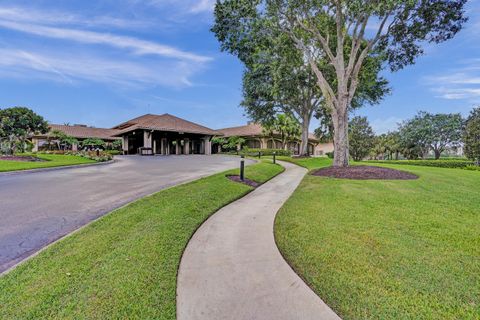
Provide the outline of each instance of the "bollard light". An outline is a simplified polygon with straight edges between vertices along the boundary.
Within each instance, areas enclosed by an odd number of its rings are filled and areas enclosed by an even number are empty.
[[[258,155],[259,160],[261,157],[261,152],[259,150]]]
[[[243,181],[244,181],[244,165],[245,167],[244,159],[244,155],[241,156],[240,169],[240,180]]]
[[[273,152],[273,164],[276,164],[276,152]]]

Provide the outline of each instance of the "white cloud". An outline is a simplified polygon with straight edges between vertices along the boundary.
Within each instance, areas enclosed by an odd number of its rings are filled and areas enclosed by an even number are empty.
[[[371,125],[374,131],[377,135],[380,134],[387,133],[387,132],[396,130],[398,128],[398,124],[402,122],[404,120],[403,119],[396,117],[390,117],[386,119],[382,119],[378,118],[371,121]]]
[[[197,71],[182,62],[172,63],[158,63],[146,65],[124,60],[114,60],[92,56],[82,56],[70,54],[65,52],[61,54],[46,54],[29,52],[15,49],[0,49],[0,75],[15,76],[21,78],[30,79],[34,78],[45,79],[72,84],[82,80],[133,87],[140,87],[160,85],[175,87],[183,87],[192,85],[188,78]]]
[[[213,11],[215,3],[215,0],[200,0],[199,2],[192,6],[192,7],[190,11],[194,13],[205,12],[209,12]]]
[[[54,10],[45,11],[27,7],[0,7],[0,19],[20,23],[29,23],[47,25],[79,25],[83,27],[110,27],[124,29],[146,28],[152,24],[150,22],[143,20],[124,19],[111,16],[82,16],[77,14],[73,14],[69,12]]]
[[[21,37],[11,38],[8,43],[0,40],[0,76],[28,79],[46,79],[74,85],[80,81],[91,81],[117,85],[141,87],[157,85],[179,87],[192,85],[190,78],[205,68],[211,57],[184,50],[152,40],[145,40],[135,36],[121,34],[121,30],[135,31],[136,28],[148,26],[148,19],[125,19],[121,16],[113,16],[114,12],[98,16],[95,11],[89,17],[55,9],[40,9],[32,7],[7,7],[0,5],[0,30],[5,29],[30,35],[33,39]],[[206,3],[199,2],[198,10],[202,10]],[[51,38],[58,41],[44,41]],[[115,32],[105,32],[106,28]]]
[[[432,75],[433,76],[424,77],[423,82],[426,85],[430,87],[430,90],[436,93],[437,97],[449,100],[465,100],[472,103],[476,103],[480,101],[480,59],[471,59],[458,62],[460,66],[455,69],[451,69],[448,74]]]
[[[212,12],[215,4],[216,0],[184,0],[180,1],[176,0],[150,0],[146,2],[150,4],[150,5],[164,9],[167,8],[180,14],[194,14],[207,13]],[[134,3],[138,3],[138,0],[132,0]]]
[[[150,54],[183,60],[190,60],[194,62],[206,62],[211,60],[211,58],[180,50],[170,46],[160,44],[155,42],[147,41],[127,36],[113,35],[113,34],[71,29],[19,23],[8,21],[0,20],[0,27],[6,28],[27,33],[44,37],[60,39],[90,44],[101,44],[124,49],[131,49],[135,54],[142,55]]]

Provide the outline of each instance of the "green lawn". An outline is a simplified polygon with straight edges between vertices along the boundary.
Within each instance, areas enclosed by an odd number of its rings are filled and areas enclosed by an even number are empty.
[[[222,173],[162,191],[152,196],[142,199],[101,218],[69,237],[55,244],[0,279],[0,319],[174,319],[176,307],[176,276],[182,253],[191,236],[203,221],[220,208],[251,191],[251,187],[231,181]],[[259,182],[264,182],[282,171],[282,167],[265,162],[246,167],[246,177]],[[233,174],[235,170],[227,172]]]
[[[480,319],[480,172],[471,172],[463,170],[399,165],[383,165],[387,167],[410,171],[420,176],[420,180],[398,181],[358,181],[333,179],[308,175],[282,209],[276,219],[275,234],[278,245],[284,256],[320,297],[344,319]],[[303,165],[309,168],[328,165],[317,159],[303,160]]]
[[[42,154],[37,156],[45,161],[41,162],[12,161],[0,160],[0,172],[14,171],[44,168],[66,166],[82,164],[95,163],[96,161],[88,159],[83,157],[71,155],[62,155],[46,154]]]

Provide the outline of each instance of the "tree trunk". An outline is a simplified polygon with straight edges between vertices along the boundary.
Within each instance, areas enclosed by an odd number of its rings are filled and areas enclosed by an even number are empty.
[[[301,136],[300,155],[301,156],[309,156],[308,144],[309,132],[310,121],[310,117],[308,113],[305,113],[302,118],[301,128],[302,132]]]
[[[334,128],[334,159],[333,166],[338,167],[347,167],[349,164],[349,153],[348,130],[348,114],[346,106],[343,110],[338,110],[334,109],[332,113],[332,117]]]
[[[438,160],[440,158],[441,154],[440,150],[436,149],[434,150],[435,156],[435,160]]]

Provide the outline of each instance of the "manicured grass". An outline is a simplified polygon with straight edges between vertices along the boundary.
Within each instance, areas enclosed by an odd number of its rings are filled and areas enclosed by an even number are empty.
[[[278,157],[279,160],[290,162],[304,167],[308,169],[309,170],[322,167],[331,166],[333,161],[331,159],[324,157],[305,158],[285,157]]]
[[[0,172],[15,171],[42,168],[56,167],[74,165],[82,164],[95,163],[95,161],[83,157],[71,155],[62,155],[46,154],[42,154],[37,157],[46,161],[38,162],[14,161],[10,161],[0,160]]]
[[[275,231],[277,243],[284,256],[320,297],[344,319],[480,319],[480,172],[470,172],[465,170],[425,167],[382,165],[388,167],[410,171],[420,176],[419,180],[399,181],[358,181],[333,179],[308,175],[277,216]],[[307,167],[315,167],[315,158]]]
[[[182,253],[193,233],[203,221],[220,208],[251,191],[251,187],[231,181],[222,173],[162,191],[152,196],[142,199],[99,219],[78,232],[53,245],[0,279],[0,319],[174,319],[176,310],[176,276]],[[284,170],[281,166],[265,163],[246,166],[246,177],[259,182],[264,182]],[[235,174],[235,169],[227,174]]]

